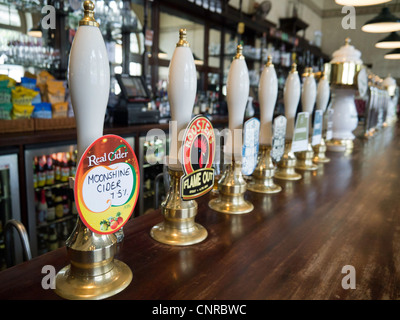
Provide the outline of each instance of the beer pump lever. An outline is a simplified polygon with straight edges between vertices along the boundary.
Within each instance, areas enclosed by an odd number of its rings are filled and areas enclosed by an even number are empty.
[[[296,111],[300,100],[300,80],[297,69],[297,65],[293,64],[290,72],[286,80],[284,90],[284,100],[285,116],[287,119],[287,124],[285,144],[284,154],[283,155],[277,166],[277,170],[275,173],[275,178],[292,181],[301,179],[302,175],[296,172],[295,173],[296,158],[292,150],[292,142],[294,131]]]
[[[245,109],[249,93],[249,78],[247,66],[242,51],[242,46],[238,44],[236,55],[231,64],[228,75],[227,84],[227,99],[228,109],[229,133],[225,149],[225,155],[228,155],[227,160],[231,160],[218,183],[218,187],[219,193],[217,198],[212,199],[209,203],[209,207],[214,210],[219,212],[231,214],[243,214],[251,212],[254,208],[253,204],[243,198],[248,186],[242,174],[242,133]]]
[[[265,193],[277,193],[283,189],[274,183],[273,179],[275,172],[275,165],[272,160],[271,156],[272,140],[272,120],[278,93],[278,82],[276,72],[270,55],[261,75],[259,86],[260,118],[260,140],[257,164],[249,182],[247,189],[254,192]]]
[[[328,104],[330,95],[330,91],[329,82],[324,72],[318,83],[317,91],[316,106],[316,110],[321,110],[323,115],[324,115]],[[313,162],[318,163],[326,163],[330,162],[330,159],[326,157],[326,153],[327,147],[325,141],[324,135],[322,135],[320,144],[313,146],[314,154]]]
[[[312,116],[317,94],[316,86],[316,82],[314,77],[312,68],[310,67],[305,69],[305,76],[301,94],[301,99],[303,110],[303,112],[308,112],[309,116],[309,133],[308,140],[307,149],[303,151],[296,152],[295,155],[297,159],[296,165],[296,169],[310,171],[317,170],[318,166],[313,163],[314,153],[311,143],[312,131]]]

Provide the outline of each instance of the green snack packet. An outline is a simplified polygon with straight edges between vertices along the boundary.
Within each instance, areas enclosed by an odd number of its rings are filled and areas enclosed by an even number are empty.
[[[0,85],[0,104],[11,103],[11,88],[5,87],[1,87]]]
[[[4,104],[0,104],[0,119],[6,120],[10,120],[11,119],[11,115],[12,105],[11,103],[2,103]]]

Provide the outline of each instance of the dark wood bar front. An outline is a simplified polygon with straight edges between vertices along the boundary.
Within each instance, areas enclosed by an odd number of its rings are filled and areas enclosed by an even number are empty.
[[[168,299],[244,299],[400,299],[400,208],[399,184],[400,178],[400,129],[396,126],[385,128],[370,140],[357,139],[352,154],[327,152],[332,162],[320,166],[316,172],[303,172],[303,180],[289,182],[275,181],[283,187],[283,192],[272,195],[263,195],[247,191],[246,198],[254,204],[254,212],[242,215],[229,215],[215,212],[207,207],[212,194],[198,199],[199,208],[196,220],[208,230],[208,238],[199,244],[186,247],[174,247],[161,244],[150,238],[150,229],[163,219],[159,210],[130,220],[124,228],[125,236],[116,258],[126,263],[133,271],[133,280],[125,290],[109,299],[138,299],[143,300]],[[65,247],[4,271],[0,273],[0,299],[60,299],[52,289],[44,290],[40,284],[45,274],[40,273],[44,265],[53,265],[57,272],[68,263]],[[346,266],[355,267],[355,289],[341,286],[350,274]]]

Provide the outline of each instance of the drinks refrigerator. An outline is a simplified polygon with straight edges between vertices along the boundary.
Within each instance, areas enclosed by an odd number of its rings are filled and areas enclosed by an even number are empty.
[[[4,228],[7,221],[13,219],[20,221],[21,218],[19,187],[18,160],[18,150],[10,150],[6,153],[0,154],[0,271],[6,268],[6,249],[4,236]],[[15,263],[19,263],[22,262],[22,247],[17,232],[13,232],[14,248],[14,254]]]
[[[70,188],[69,178],[75,176],[76,168],[78,164],[76,158],[77,152],[75,143],[67,144],[43,144],[39,146],[28,147],[25,151],[26,191],[27,199],[28,231],[32,257],[34,257],[55,249],[65,244],[65,240],[69,237],[75,225],[78,214],[75,204],[72,187]],[[134,137],[124,137],[133,149],[134,147]]]
[[[140,184],[138,204],[138,213],[135,215],[142,215],[154,209],[158,209],[159,205],[165,196],[168,176],[164,163],[166,154],[168,156],[169,140],[169,136],[160,131],[160,134],[149,134],[145,137],[139,137],[139,153],[138,157],[141,179]]]

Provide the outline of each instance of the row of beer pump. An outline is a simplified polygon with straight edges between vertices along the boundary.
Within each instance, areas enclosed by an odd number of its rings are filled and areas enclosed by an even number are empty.
[[[302,85],[294,63],[286,81],[284,92],[285,115],[279,142],[274,134],[273,115],[277,98],[278,84],[274,66],[269,59],[261,75],[259,86],[260,118],[257,148],[258,152],[252,175],[246,178],[242,173],[243,149],[241,136],[233,133],[242,132],[246,104],[249,93],[249,77],[246,63],[240,44],[230,67],[227,82],[227,99],[230,134],[224,147],[224,153],[230,160],[218,184],[218,194],[208,204],[212,210],[229,214],[244,214],[252,212],[255,206],[243,197],[247,190],[266,194],[279,192],[283,189],[274,183],[274,178],[286,180],[298,180],[303,177],[296,170],[317,170],[317,164],[330,162],[325,154],[328,143],[321,134],[318,144],[312,143],[311,115],[315,108],[325,114],[330,95],[328,75],[321,76],[317,85],[312,69],[307,68]],[[192,165],[187,165],[178,151],[189,146],[189,158],[194,145],[187,144],[178,134],[186,129],[185,137],[192,137],[189,128],[194,122],[192,114],[197,88],[197,78],[193,55],[186,37],[186,29],[180,29],[178,42],[170,62],[167,87],[172,120],[176,123],[175,129],[170,132],[170,152],[167,161],[170,185],[165,201],[161,204],[162,222],[152,227],[149,235],[155,240],[166,245],[185,246],[199,243],[208,237],[207,229],[195,221],[198,208],[195,197],[189,193],[184,197],[183,181],[197,172]],[[94,15],[94,4],[90,1],[84,1],[84,17],[80,23],[71,48],[68,76],[72,104],[74,109],[77,126],[78,158],[81,162],[94,142],[103,137],[103,121],[109,93],[109,69],[106,49]],[[80,215],[74,230],[66,243],[67,253],[70,263],[57,274],[55,292],[65,299],[104,299],[124,290],[132,281],[132,272],[126,264],[114,258],[117,244],[115,234],[110,232],[98,233],[89,226],[78,208]],[[205,143],[201,156],[206,156],[204,172],[210,173],[215,146],[209,124],[205,118],[196,123],[203,125],[201,134],[196,136],[200,143]],[[299,129],[295,120],[296,111],[301,98],[304,119],[309,121]],[[77,196],[83,194],[77,176],[71,184]],[[299,138],[303,134],[303,147],[293,149],[297,129]],[[204,189],[198,188],[199,195],[204,194]],[[323,124],[321,120],[318,124],[321,133]],[[277,157],[274,147],[280,150]],[[347,138],[338,136],[337,140]]]

